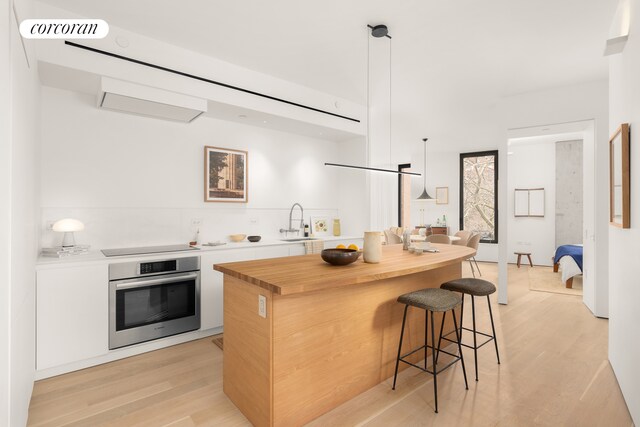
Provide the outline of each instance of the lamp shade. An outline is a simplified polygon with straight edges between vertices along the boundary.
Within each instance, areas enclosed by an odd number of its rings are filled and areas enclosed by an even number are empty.
[[[428,138],[423,138],[424,146],[424,172],[423,170],[424,178],[424,187],[423,191],[421,195],[417,197],[416,201],[425,201],[432,202],[437,200],[428,194],[427,189],[427,152],[426,147]]]
[[[418,196],[416,200],[431,201],[436,201],[436,199],[435,199],[429,195],[425,187],[422,194],[419,196]]]
[[[54,223],[51,230],[58,232],[69,232],[82,231],[85,227],[83,223],[76,219],[66,218],[67,219],[62,219]]]

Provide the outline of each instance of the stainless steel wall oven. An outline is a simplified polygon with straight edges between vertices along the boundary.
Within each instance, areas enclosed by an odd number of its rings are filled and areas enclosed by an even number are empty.
[[[109,348],[113,349],[199,329],[200,325],[200,257],[187,257],[185,258],[169,259],[111,264],[109,268]]]

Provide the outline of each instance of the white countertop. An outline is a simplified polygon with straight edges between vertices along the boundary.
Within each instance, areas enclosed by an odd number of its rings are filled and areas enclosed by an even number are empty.
[[[188,251],[168,252],[140,255],[119,256],[113,257],[106,257],[99,249],[90,251],[85,254],[61,258],[39,256],[36,265],[36,269],[49,268],[69,267],[94,264],[125,262],[148,259],[169,257],[178,258],[201,255],[210,252],[274,246],[297,245],[303,245],[305,241],[284,241],[274,238],[267,238],[254,243],[245,240],[241,242],[227,242],[226,244],[217,246],[195,246],[200,250],[194,251]],[[325,242],[362,239],[364,237],[358,236],[327,236],[316,238]]]

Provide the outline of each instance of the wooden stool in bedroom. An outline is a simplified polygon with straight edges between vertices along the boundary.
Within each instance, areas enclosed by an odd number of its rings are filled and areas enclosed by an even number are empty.
[[[521,260],[522,256],[527,256],[530,266],[533,267],[533,265],[531,257],[531,253],[515,252],[514,253],[516,256],[517,254],[517,267],[520,268],[521,264]]]

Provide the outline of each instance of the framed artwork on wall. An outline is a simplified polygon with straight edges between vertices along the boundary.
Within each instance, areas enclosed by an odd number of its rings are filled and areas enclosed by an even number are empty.
[[[244,203],[248,202],[248,153],[244,151],[207,146],[205,146],[205,202],[233,202]]]
[[[315,236],[328,236],[330,233],[330,219],[327,217],[321,217],[317,216],[310,218],[310,223],[311,233]]]
[[[448,187],[436,187],[436,204],[445,205],[449,203],[448,196]]]
[[[611,137],[609,143],[610,167],[610,224],[620,228],[630,228],[630,136],[628,123],[622,123]]]
[[[516,189],[514,191],[514,217],[545,217],[545,192],[544,188],[522,189]]]

